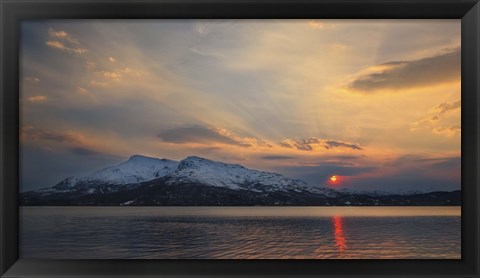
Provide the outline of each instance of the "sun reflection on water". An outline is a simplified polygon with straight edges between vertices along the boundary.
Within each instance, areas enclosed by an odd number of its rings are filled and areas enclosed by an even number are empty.
[[[346,236],[345,238],[344,232],[343,217],[339,216],[333,216],[332,219],[333,224],[334,228],[334,233],[335,243],[338,249],[339,253],[343,254],[346,251],[347,247]]]

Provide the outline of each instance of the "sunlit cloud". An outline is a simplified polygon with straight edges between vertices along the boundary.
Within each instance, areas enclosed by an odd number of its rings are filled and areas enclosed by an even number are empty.
[[[81,48],[79,41],[72,36],[68,32],[56,30],[52,28],[49,28],[48,33],[50,38],[54,40],[48,40],[45,42],[47,46],[60,50],[76,54],[84,54],[88,50],[82,47]]]
[[[440,126],[433,128],[433,132],[436,134],[447,135],[445,136],[452,137],[461,133],[461,128],[459,125],[456,125],[452,126]]]
[[[461,129],[460,125],[445,125],[445,120],[443,119],[447,116],[446,114],[452,113],[457,110],[457,113],[450,115],[455,117],[460,118],[461,101],[458,100],[453,102],[445,102],[435,106],[429,110],[428,115],[424,118],[415,122],[411,123],[410,127],[410,131],[416,131],[420,129],[426,129],[431,130],[434,134],[441,135],[445,135],[448,137],[452,137],[461,133]]]
[[[336,28],[336,25],[332,23],[328,23],[324,21],[318,20],[310,20],[309,22],[308,20],[308,25],[310,28],[323,30],[324,29],[332,29]]]
[[[456,82],[460,81],[460,47],[437,55],[416,60],[408,61],[398,61],[388,62],[377,65],[372,68],[367,68],[368,73],[361,75],[345,86],[347,90],[367,94],[375,93],[383,91],[395,91],[435,85],[452,82]]]
[[[60,49],[64,49],[66,48],[64,44],[58,41],[48,41],[47,40],[46,45],[50,46],[54,48]]]
[[[442,103],[432,108],[430,112],[433,113],[439,114],[441,115],[450,111],[451,111],[462,108],[461,107],[461,100],[458,100],[454,102],[448,102]]]
[[[78,40],[74,38],[68,33],[64,31],[58,31],[53,28],[49,28],[48,33],[50,36],[50,37],[62,39],[67,41],[73,44],[79,44]]]
[[[287,148],[294,148],[298,150],[307,151],[312,151],[319,148],[327,150],[337,148],[344,148],[354,150],[362,150],[362,148],[357,144],[348,143],[340,141],[326,139],[322,139],[311,137],[312,138],[296,139],[285,139],[280,142],[280,146]]]
[[[47,97],[42,95],[38,95],[34,96],[27,97],[28,101],[33,102],[43,102],[47,100]]]
[[[104,70],[95,72],[97,79],[92,80],[91,83],[94,86],[104,86],[108,85],[111,81],[118,82],[123,80],[126,78],[136,77],[140,77],[141,76],[141,72],[136,70],[134,70],[128,67],[124,67],[124,68],[109,70]]]
[[[65,44],[59,41],[46,41],[46,45],[50,46],[50,47],[64,51],[73,53],[78,54],[82,54],[88,51],[84,48],[79,47],[75,48],[66,46]]]
[[[113,63],[116,62],[116,59],[112,57],[109,57],[108,60]]]

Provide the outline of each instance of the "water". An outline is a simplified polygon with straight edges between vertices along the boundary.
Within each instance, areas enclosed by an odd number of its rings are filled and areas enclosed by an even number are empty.
[[[461,259],[461,232],[460,207],[20,207],[20,250],[22,258],[83,259],[188,259],[196,258],[217,259]]]

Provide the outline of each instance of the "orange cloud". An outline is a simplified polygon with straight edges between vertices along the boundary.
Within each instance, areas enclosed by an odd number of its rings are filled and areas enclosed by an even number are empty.
[[[332,29],[336,28],[336,25],[331,23],[326,23],[325,21],[315,20],[310,20],[309,22],[308,20],[308,25],[310,28],[317,29]]]
[[[427,129],[431,130],[434,134],[441,135],[445,135],[449,137],[452,137],[461,132],[461,128],[460,125],[448,125],[442,124],[444,115],[452,111],[461,109],[461,99],[453,102],[448,102],[442,103],[436,106],[429,110],[427,117],[418,121],[411,123],[410,131],[415,131],[421,129]],[[452,116],[458,116],[461,114],[459,113]]]
[[[456,125],[452,126],[441,126],[433,128],[433,133],[438,134],[445,135],[449,137],[452,137],[456,135],[461,133],[461,128],[459,125]]]
[[[82,47],[75,48],[67,47],[64,43],[57,41],[47,41],[46,44],[47,45],[53,48],[68,52],[74,53],[77,54],[82,54],[86,52],[87,50],[84,48],[80,48]]]
[[[55,29],[51,28],[49,28],[48,33],[50,36],[51,37],[56,38],[63,39],[73,44],[79,44],[79,42],[68,33],[64,31],[56,31]]]
[[[442,103],[434,107],[429,111],[432,113],[443,114],[453,110],[460,109],[461,107],[461,100],[456,100],[458,101],[447,103],[449,102]]]
[[[46,41],[46,45],[56,49],[76,54],[82,54],[88,51],[85,48],[81,47],[79,41],[72,36],[68,33],[64,31],[58,31],[52,28],[49,28],[48,33],[53,40]]]
[[[27,101],[34,102],[42,102],[47,100],[47,97],[42,95],[36,95],[38,96],[33,96],[26,98],[29,100]]]
[[[93,85],[99,85],[103,86],[107,85],[110,81],[121,81],[127,77],[139,77],[143,74],[140,71],[136,70],[134,70],[128,67],[125,67],[120,69],[114,70],[106,70],[98,71],[97,70],[96,75],[100,77],[100,80],[92,80],[91,83]]]

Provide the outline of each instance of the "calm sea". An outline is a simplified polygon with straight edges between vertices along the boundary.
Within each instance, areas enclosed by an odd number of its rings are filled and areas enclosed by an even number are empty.
[[[213,259],[403,259],[461,259],[461,230],[460,207],[20,207],[20,250],[22,258],[87,259]]]

